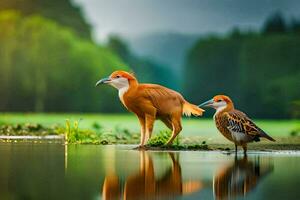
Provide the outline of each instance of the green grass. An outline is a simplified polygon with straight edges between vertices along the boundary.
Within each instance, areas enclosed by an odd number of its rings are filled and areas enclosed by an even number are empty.
[[[95,129],[95,127],[100,126],[105,132],[112,132],[117,127],[130,130],[130,132],[138,133],[140,129],[138,121],[134,115],[128,114],[34,114],[30,113],[24,114],[10,114],[2,113],[0,116],[0,124],[14,124],[37,123],[47,127],[55,125],[64,127],[67,119],[71,121],[79,121],[78,125],[80,129]],[[180,135],[184,137],[191,136],[209,137],[216,138],[221,137],[216,128],[212,119],[200,118],[183,118],[183,130]],[[254,120],[256,124],[272,136],[277,137],[282,137],[287,136],[294,130],[300,126],[300,120]],[[156,121],[155,126],[154,133],[157,133],[163,130],[167,130],[164,124],[159,121]]]
[[[138,121],[134,115],[126,114],[123,115],[119,114],[35,114],[29,113],[25,114],[17,113],[13,114],[9,113],[0,113],[0,135],[35,135],[64,134],[67,139],[67,143],[72,144],[138,144],[140,135],[139,132],[140,129]],[[166,146],[164,145],[169,138],[171,132],[166,128],[164,124],[159,121],[156,122],[153,135],[150,141],[148,141],[148,148],[155,150],[162,150],[166,149],[179,150],[196,150],[233,149],[232,143],[228,141],[218,132],[212,119],[198,118],[183,118],[183,131],[175,140],[172,146]],[[300,120],[254,120],[260,127],[276,139],[275,143],[264,140],[259,143],[254,143],[249,145],[249,149],[262,150],[268,149],[279,150],[293,150],[300,149]],[[4,142],[12,142],[12,140],[7,140],[3,139]]]
[[[67,143],[74,144],[138,144],[140,135],[139,132],[140,129],[138,121],[134,115],[126,114],[35,114],[29,113],[25,114],[17,113],[13,114],[9,113],[2,113],[0,116],[0,135],[36,135],[59,134],[64,134],[67,138]],[[212,119],[198,118],[183,118],[183,131],[175,140],[172,146],[166,146],[164,145],[169,138],[171,132],[166,128],[164,124],[159,121],[155,123],[154,133],[151,139],[147,144],[150,149],[157,150],[169,149],[178,150],[195,150],[230,149],[234,146],[228,141],[218,132]],[[254,120],[259,126],[277,140],[274,144],[265,140],[259,143],[254,143],[249,145],[250,149],[263,150],[267,149],[288,150],[300,149],[300,120]],[[5,142],[11,142],[11,140],[1,140]]]

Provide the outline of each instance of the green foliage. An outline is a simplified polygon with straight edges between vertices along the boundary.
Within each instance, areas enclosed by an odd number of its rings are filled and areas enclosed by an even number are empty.
[[[197,43],[188,55],[185,70],[185,92],[187,97],[188,95],[192,102],[200,102],[210,98],[216,94],[221,93],[230,93],[234,99],[238,95],[240,90],[239,86],[236,82],[238,78],[238,69],[239,71],[238,58],[239,50],[241,43],[241,39],[228,39],[210,38],[205,39],[207,40],[202,40]],[[199,92],[195,91],[195,87],[199,88]]]
[[[284,18],[280,13],[276,12],[267,19],[262,29],[262,33],[246,32],[241,32],[238,28],[234,28],[232,32],[227,36],[223,37],[209,37],[203,38],[197,42],[187,55],[185,67],[185,84],[184,89],[187,96],[191,97],[192,101],[201,102],[208,99],[217,94],[226,94],[232,98],[237,108],[243,110],[252,117],[261,118],[299,118],[300,109],[297,103],[300,99],[299,87],[300,85],[300,66],[299,53],[300,38],[297,34],[299,24],[298,20],[294,19],[290,22],[286,22]],[[199,88],[199,92],[195,91],[195,87]]]
[[[277,13],[272,14],[266,21],[263,28],[263,33],[269,34],[270,33],[283,33],[287,31],[287,26],[283,17],[281,13],[279,12],[275,12]]]
[[[147,148],[152,149],[160,150],[161,149],[183,150],[210,150],[210,149],[206,143],[206,141],[204,141],[201,143],[200,144],[196,142],[197,143],[188,144],[182,143],[180,142],[181,138],[180,136],[177,136],[174,141],[172,145],[168,146],[166,146],[167,141],[170,139],[171,135],[171,131],[160,131],[159,134],[152,136],[149,140],[147,144]]]
[[[248,110],[251,115],[259,117],[285,118],[291,116],[292,116],[292,103],[295,101],[300,99],[299,87],[300,83],[300,66],[299,53],[300,37],[293,35],[274,35],[266,37],[260,37],[249,39],[243,43],[243,47],[240,53],[240,74],[242,91],[241,104]]]
[[[48,135],[59,135],[64,136],[67,132],[72,140],[68,142],[72,144],[133,144],[137,145],[140,141],[139,126],[134,116],[112,115],[71,114],[2,114],[0,117],[0,135],[35,135],[39,136]],[[214,126],[212,120],[184,119],[183,122],[186,128],[180,133],[179,138],[174,141],[173,145],[168,147],[164,145],[171,135],[170,131],[161,131],[166,129],[163,123],[157,123],[154,134],[150,141],[156,140],[158,142],[152,142],[157,145],[151,146],[148,143],[148,149],[159,150],[163,149],[170,150],[205,150],[214,149],[217,147],[224,147],[223,143],[226,139],[220,135]],[[300,138],[299,134],[300,120],[256,120],[255,121],[262,129],[275,138],[278,144],[292,144],[299,143]],[[162,135],[157,137],[156,132],[158,133],[160,130]],[[69,119],[69,125],[66,125],[66,119]],[[298,137],[289,137],[293,134]],[[286,146],[285,148],[292,148],[292,146]],[[268,140],[262,143],[269,143]],[[229,147],[233,148],[230,143]],[[205,142],[207,140],[209,144]],[[297,133],[293,131],[298,131]]]
[[[112,98],[110,94],[113,90],[103,87],[99,93],[94,85],[97,80],[117,69],[127,69],[121,60],[114,54],[106,48],[94,44],[89,41],[78,38],[71,30],[58,25],[54,22],[39,16],[33,16],[23,17],[19,13],[11,11],[0,12],[0,89],[2,96],[0,100],[0,111],[80,111],[115,111],[120,109],[120,105],[116,98]]]
[[[148,141],[147,145],[155,147],[165,145],[168,140],[171,136],[171,132],[169,131],[162,131],[159,134],[152,136],[152,138]]]
[[[50,19],[61,25],[68,27],[74,31],[78,35],[84,38],[89,39],[91,38],[91,30],[90,26],[83,17],[80,8],[75,5],[75,3],[70,0],[50,0],[52,1],[46,0],[0,0],[0,11],[13,10],[17,11],[23,15],[38,15],[48,19]]]
[[[300,83],[300,66],[299,53],[300,37],[292,34],[274,34],[270,35],[246,35],[239,37],[218,38],[214,37],[202,39],[192,48],[187,57],[185,76],[185,93],[195,102],[201,102],[212,97],[217,94],[226,94],[231,97],[235,103],[236,107],[246,112],[251,116],[258,118],[285,118],[293,116],[292,106],[294,102],[300,99],[299,87]],[[197,86],[198,92],[194,91]]]
[[[149,146],[156,147],[165,145],[170,138],[171,136],[171,131],[160,131],[159,134],[157,134],[151,137],[148,142],[147,145]],[[177,136],[173,143],[173,145],[179,145],[180,136]]]
[[[300,133],[300,128],[297,128],[293,130],[290,132],[290,135],[294,137],[299,135]]]
[[[65,135],[65,140],[67,144],[72,144],[76,143],[83,144],[89,143],[93,144],[97,144],[101,143],[100,136],[101,135],[96,133],[96,132],[89,130],[80,130],[79,127],[79,122],[81,121],[74,121],[73,126],[72,125],[70,120],[66,120]]]
[[[290,32],[295,33],[299,33],[300,31],[300,20],[298,19],[294,19],[296,18],[292,19],[290,27]]]
[[[12,125],[8,124],[4,124],[0,126],[0,135],[13,136],[40,136],[53,135],[57,135],[61,134],[60,130],[58,126],[54,125],[50,127],[46,127],[40,124],[36,123],[27,123],[25,124],[16,124]]]
[[[296,100],[292,102],[291,111],[293,119],[294,118],[300,118],[300,100]]]
[[[29,123],[40,124],[46,127],[50,127],[54,124],[60,127],[65,127],[65,120],[68,119],[74,120],[81,119],[80,124],[81,129],[97,131],[93,125],[96,122],[103,128],[98,131],[114,132],[113,127],[121,127],[121,129],[126,129],[135,134],[139,132],[140,126],[135,116],[131,114],[86,114],[54,113],[51,114],[47,113],[32,113],[28,114],[18,113],[2,113],[0,116],[0,125],[13,124],[22,124]],[[212,119],[196,118],[189,119],[184,117],[183,119],[184,128],[180,134],[181,136],[190,137],[195,137],[200,136],[204,138],[214,137],[219,138],[223,137],[217,130]],[[273,137],[286,137],[290,132],[292,130],[300,125],[300,120],[263,120],[253,119],[258,126]],[[166,126],[162,123],[158,122],[155,125],[154,134],[167,129]],[[202,141],[204,139],[198,138]],[[136,135],[139,137],[139,134]]]
[[[132,144],[137,143],[139,139],[139,135],[131,132],[127,129],[121,128],[118,126],[115,127],[113,131],[106,131],[101,128],[101,125],[96,125],[97,129],[98,130],[92,130],[88,129],[84,130],[79,128],[80,123],[80,119],[79,121],[74,121],[72,126],[72,122],[70,120],[66,120],[66,125],[64,130],[66,144],[100,144],[104,145],[111,144]]]

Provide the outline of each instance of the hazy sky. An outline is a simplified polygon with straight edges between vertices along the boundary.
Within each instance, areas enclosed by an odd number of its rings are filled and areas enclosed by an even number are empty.
[[[259,28],[270,13],[280,10],[288,19],[294,16],[300,18],[300,0],[72,0],[81,6],[87,19],[93,26],[93,33],[96,40],[100,41],[106,38],[109,33],[116,33],[128,37],[135,37],[144,34],[156,32],[164,32],[168,31],[195,34],[199,34],[211,32],[218,33],[222,33],[226,32],[236,25],[246,29],[251,28]]]

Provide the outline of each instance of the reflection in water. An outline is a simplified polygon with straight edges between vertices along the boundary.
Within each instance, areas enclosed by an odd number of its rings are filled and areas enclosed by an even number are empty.
[[[153,160],[151,156],[148,152],[142,151],[140,153],[140,165],[139,170],[136,174],[126,177],[125,183],[122,183],[117,175],[113,174],[106,176],[103,184],[102,191],[102,198],[105,199],[169,199],[173,199],[174,197],[195,192],[200,190],[203,186],[202,182],[198,181],[191,181],[183,182],[182,179],[181,167],[178,161],[175,157],[174,153],[168,153],[169,157],[172,161],[172,165],[167,171],[162,178],[157,180],[155,177],[155,174]]]
[[[198,199],[210,200],[215,199],[241,199],[244,195],[248,199],[270,199],[274,200],[289,199],[299,199],[299,172],[300,158],[299,154],[292,156],[267,154],[251,155],[247,158],[234,159],[234,157],[220,154],[216,152],[145,152],[132,150],[128,147],[85,145],[73,145],[65,146],[60,144],[0,143],[0,199],[63,199],[67,200],[88,199],[179,199],[187,200]]]
[[[267,175],[273,171],[273,165],[269,164],[271,162],[261,163],[260,157],[258,157],[253,161],[249,161],[247,156],[240,159],[236,158],[233,163],[229,165],[224,168],[218,170],[217,174],[214,178],[213,183],[215,199],[231,199],[240,196],[245,196],[249,192],[255,188],[263,177]]]

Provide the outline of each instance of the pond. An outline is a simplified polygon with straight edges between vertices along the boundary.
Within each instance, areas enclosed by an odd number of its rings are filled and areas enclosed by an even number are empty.
[[[0,143],[0,199],[106,199],[237,199],[281,199],[299,199],[300,193],[299,187],[300,181],[300,154],[250,152],[249,157],[226,155],[219,152],[188,151],[176,152],[134,151],[131,146],[63,145],[55,143],[51,144],[45,143],[40,144],[26,143]]]

